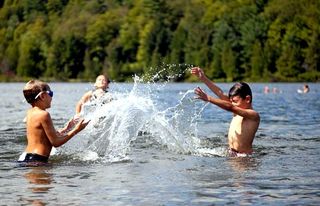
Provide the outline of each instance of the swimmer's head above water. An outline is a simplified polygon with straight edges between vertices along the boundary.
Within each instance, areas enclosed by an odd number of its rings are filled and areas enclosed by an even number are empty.
[[[104,91],[108,89],[108,88],[110,81],[106,75],[99,75],[96,79],[96,80],[94,85],[96,89],[103,89]]]

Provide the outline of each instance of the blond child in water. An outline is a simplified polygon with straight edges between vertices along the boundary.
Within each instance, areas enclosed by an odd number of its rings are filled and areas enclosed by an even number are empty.
[[[49,113],[46,109],[50,108],[53,95],[52,91],[47,83],[37,80],[31,80],[24,86],[23,93],[26,100],[32,106],[27,112],[26,120],[27,138],[27,146],[24,153],[19,158],[18,162],[35,163],[44,163],[48,162],[48,161],[52,147],[58,147],[64,144],[68,141],[75,135],[85,128],[89,124],[82,119],[76,124],[71,120],[67,123],[66,127],[58,131],[54,128],[53,123],[51,117]]]

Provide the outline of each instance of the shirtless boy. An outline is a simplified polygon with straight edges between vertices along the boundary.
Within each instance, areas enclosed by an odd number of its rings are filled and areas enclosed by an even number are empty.
[[[228,149],[229,156],[236,157],[243,157],[251,155],[253,151],[252,146],[255,134],[259,126],[260,121],[260,117],[258,113],[253,109],[252,104],[252,93],[250,87],[245,83],[237,83],[231,88],[229,92],[229,96],[226,96],[221,89],[206,77],[202,69],[198,67],[192,68],[191,73],[197,76],[200,80],[206,84],[211,91],[219,98],[215,98],[206,94],[199,86],[195,90],[196,98],[209,102],[216,105],[225,110],[229,111],[233,113],[233,118],[230,124],[228,135],[229,151]]]
[[[48,162],[48,161],[52,147],[58,147],[62,145],[72,138],[75,135],[86,127],[89,122],[86,122],[82,119],[75,125],[73,121],[69,121],[66,127],[58,131],[55,130],[50,114],[45,110],[51,107],[51,103],[53,94],[48,84],[38,80],[31,80],[24,86],[23,93],[26,100],[32,107],[27,112],[26,120],[27,138],[27,146],[24,153],[19,158],[18,162],[35,163],[44,163]]]
[[[95,90],[91,90],[85,93],[79,101],[76,106],[76,114],[78,114],[81,112],[83,104],[89,101],[89,100],[96,99],[101,97],[107,92],[108,86],[110,82],[106,76],[104,75],[99,75],[96,79],[96,81],[94,85],[95,86]]]

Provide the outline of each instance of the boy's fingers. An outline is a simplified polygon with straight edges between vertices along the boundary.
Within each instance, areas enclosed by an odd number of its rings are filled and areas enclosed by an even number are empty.
[[[85,119],[80,119],[78,123],[79,124],[83,124],[84,120]]]
[[[199,87],[198,86],[195,90],[195,93],[204,93],[202,89]]]

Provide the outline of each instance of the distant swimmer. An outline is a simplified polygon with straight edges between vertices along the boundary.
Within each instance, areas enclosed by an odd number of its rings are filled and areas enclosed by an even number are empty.
[[[308,84],[304,84],[303,89],[298,89],[297,92],[300,93],[307,93],[311,90],[310,89]]]
[[[271,93],[269,92],[272,91],[272,93],[276,94],[277,93],[281,93],[283,92],[279,89],[275,87],[273,87],[272,90],[270,89],[272,88],[270,88],[267,86],[265,86],[264,89],[264,93],[266,94]]]
[[[76,106],[76,114],[79,115],[82,110],[83,105],[86,103],[86,102],[95,100],[100,98],[105,95],[108,91],[110,81],[106,75],[99,75],[96,79],[94,86],[96,88],[93,90],[91,90],[85,93],[82,97],[78,102]],[[111,99],[113,98],[109,98],[109,101],[113,100]]]
[[[252,144],[260,123],[260,118],[259,113],[254,110],[252,106],[252,93],[250,88],[248,84],[241,82],[234,84],[229,91],[229,96],[225,95],[221,89],[215,84],[206,77],[202,69],[198,67],[193,67],[191,73],[197,76],[201,81],[205,83],[210,90],[219,98],[215,98],[206,94],[199,86],[195,90],[196,98],[200,99],[204,101],[209,102],[216,105],[225,110],[229,111],[233,113],[233,118],[230,124],[228,135],[229,151],[228,149],[229,156],[234,157],[246,157],[251,155],[253,151]]]
[[[275,87],[272,89],[273,93],[280,93],[280,90],[277,88]]]
[[[54,127],[50,114],[45,110],[51,107],[51,103],[53,95],[53,91],[52,91],[47,83],[37,80],[31,80],[24,86],[23,93],[26,100],[32,107],[27,111],[26,121],[27,139],[27,146],[24,152],[19,158],[18,162],[23,163],[32,164],[32,166],[40,165],[47,163],[50,155],[50,153],[53,147],[58,147],[64,144],[68,141],[87,126],[89,122],[85,122],[82,118],[77,124],[72,120],[69,121],[64,128],[57,131]]]

